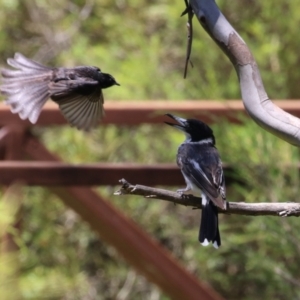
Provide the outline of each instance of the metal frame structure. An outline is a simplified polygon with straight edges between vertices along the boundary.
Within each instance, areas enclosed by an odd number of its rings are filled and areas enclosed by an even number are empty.
[[[184,184],[181,174],[175,165],[165,164],[160,164],[150,166],[126,164],[108,164],[72,165],[61,162],[59,158],[48,150],[30,131],[31,124],[27,121],[20,120],[18,116],[12,114],[6,106],[0,104],[0,159],[0,184],[7,185],[17,181],[22,182],[27,185],[35,185],[46,186],[61,198],[63,202],[77,212],[106,242],[115,247],[118,252],[136,269],[173,299],[197,299],[212,300],[223,299],[215,291],[184,269],[179,262],[175,260],[169,252],[131,220],[125,216],[106,199],[91,189],[91,186],[102,185],[117,185],[121,175],[132,182],[149,185],[180,185]],[[245,114],[242,103],[237,101],[216,102],[212,101],[188,101],[184,102],[162,101],[140,102],[106,102],[106,117],[102,125],[108,124],[137,125],[144,123],[154,124],[163,122],[163,113],[172,112],[182,115],[192,115],[209,123],[221,117],[227,119],[231,122],[241,122],[238,113]],[[66,123],[55,104],[50,103],[46,105],[36,125],[40,126],[65,125]],[[300,117],[300,106],[299,101],[282,101],[276,103],[282,108]],[[23,161],[24,157],[28,157],[33,161]]]

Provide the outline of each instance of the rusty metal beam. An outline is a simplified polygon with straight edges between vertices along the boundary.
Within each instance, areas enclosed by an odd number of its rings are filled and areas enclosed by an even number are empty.
[[[9,184],[19,180],[25,184],[29,185],[54,186],[52,185],[71,186],[75,186],[118,185],[121,178],[125,178],[132,182],[138,182],[141,184],[158,185],[184,185],[184,181],[178,167],[174,164],[166,164],[144,165],[122,163],[118,164],[106,163],[102,163],[75,165],[60,162],[14,161],[0,161],[0,184]]]
[[[131,220],[125,216],[99,195],[91,189],[82,187],[69,187],[67,188],[51,188],[64,202],[67,205],[73,209],[84,219],[89,223],[92,227],[106,242],[115,247],[118,251],[130,264],[144,275],[149,280],[157,285],[170,297],[176,300],[186,299],[221,300],[222,298],[213,290],[205,284],[203,284],[195,277],[184,269],[172,256],[168,251],[151,238]],[[58,158],[49,152],[38,140],[33,137],[29,137],[26,144],[24,145],[24,149],[31,158],[37,160],[58,162]]]
[[[105,104],[106,115],[102,123],[103,125],[107,124],[128,125],[137,125],[145,123],[155,124],[164,122],[164,113],[170,112],[177,113],[181,115],[191,116],[199,118],[208,123],[212,123],[221,118],[224,118],[232,122],[240,123],[239,115],[246,115],[242,102],[237,100],[226,100],[222,101],[208,100],[189,100],[177,102],[175,101],[161,101],[157,100],[136,102],[130,101],[111,101],[107,100]],[[36,125],[42,126],[57,125],[66,125],[67,123],[59,111],[55,103],[49,101],[44,108]],[[0,127],[11,123],[26,126],[33,126],[27,121],[22,121],[19,116],[11,113],[8,107],[0,102]],[[281,100],[273,102],[284,110],[300,118],[300,100]]]
[[[151,186],[156,185],[176,186],[185,185],[185,183],[179,168],[174,164],[159,164],[147,165],[123,163],[114,164],[110,163],[100,163],[73,165],[61,162],[13,161],[0,161],[0,184],[10,184],[18,180],[28,185],[51,186],[75,186],[89,186],[112,185],[118,185],[120,179],[124,178],[130,182]],[[232,170],[229,166],[224,165],[226,181],[227,186],[236,179],[230,176]]]

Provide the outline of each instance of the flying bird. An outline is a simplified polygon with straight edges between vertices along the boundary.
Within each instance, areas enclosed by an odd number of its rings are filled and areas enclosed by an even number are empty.
[[[190,191],[197,193],[201,192],[202,200],[202,214],[199,235],[199,240],[202,245],[207,246],[211,242],[216,249],[221,245],[221,241],[218,224],[218,207],[225,210],[227,205],[225,183],[222,166],[218,151],[215,146],[215,138],[212,129],[202,121],[194,119],[185,119],[169,114],[165,114],[169,117],[175,120],[177,124],[166,122],[165,123],[184,132],[186,136],[185,141],[179,146],[177,156],[177,163],[180,168],[187,185],[185,189],[177,190],[180,194]]]
[[[104,100],[102,90],[115,85],[119,85],[114,78],[110,74],[102,73],[100,69],[96,67],[86,66],[80,66],[72,68],[56,67],[48,67],[25,57],[21,53],[16,53],[13,58],[8,58],[6,63],[15,69],[9,69],[5,68],[1,69],[2,79],[0,87],[1,92],[6,98],[5,103],[10,106],[12,113],[17,113],[23,120],[28,119],[32,124],[36,123],[38,118],[45,103],[50,98],[59,105],[60,110],[63,115],[71,125],[79,129],[88,130],[94,127],[104,117]]]

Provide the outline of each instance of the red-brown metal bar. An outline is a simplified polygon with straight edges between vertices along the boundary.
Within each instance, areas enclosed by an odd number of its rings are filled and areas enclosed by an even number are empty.
[[[184,185],[184,181],[178,167],[174,164],[166,164],[144,165],[121,163],[119,164],[103,163],[72,165],[65,163],[58,162],[16,161],[0,161],[0,184],[10,184],[18,180],[27,185],[58,186],[56,185],[67,186],[73,186],[118,185],[121,178],[123,177],[132,182],[137,182],[141,184],[156,185]]]
[[[199,281],[176,262],[169,252],[162,248],[157,242],[152,239],[132,221],[118,211],[106,200],[101,197],[91,189],[80,187],[70,187],[66,188],[51,188],[66,204],[77,212],[81,217],[87,221],[100,236],[110,244],[115,247],[122,256],[152,282],[156,284],[168,295],[173,299],[218,300],[222,299],[219,295],[210,288]],[[50,161],[57,162],[58,159],[52,154],[35,138],[29,137],[24,148],[28,155],[35,160]]]
[[[158,185],[175,186],[186,185],[179,168],[174,164],[158,164],[148,165],[124,163],[113,164],[111,163],[100,163],[73,165],[61,162],[31,161],[0,161],[0,184],[10,184],[18,180],[28,185],[51,186],[89,186],[112,185],[118,185],[120,179],[124,178],[130,182],[151,186]],[[235,179],[226,174],[226,184],[228,185]],[[229,166],[224,165],[225,173],[229,170],[231,170]]]
[[[177,102],[175,101],[162,101],[156,100],[136,102],[130,101],[113,101],[107,100],[105,104],[106,115],[101,124],[132,125],[139,125],[145,123],[161,123],[165,120],[164,113],[177,113],[181,115],[191,116],[202,119],[204,122],[211,123],[223,117],[231,122],[240,123],[239,115],[246,115],[242,101],[236,100],[217,101],[213,100],[190,100]],[[37,122],[38,126],[62,125],[66,125],[67,123],[54,102],[49,101],[43,110]],[[22,121],[19,116],[11,113],[9,107],[0,102],[0,126],[11,124],[21,124],[25,126],[33,126],[27,121]],[[274,101],[277,105],[286,111],[300,118],[300,100],[281,100],[279,101]]]

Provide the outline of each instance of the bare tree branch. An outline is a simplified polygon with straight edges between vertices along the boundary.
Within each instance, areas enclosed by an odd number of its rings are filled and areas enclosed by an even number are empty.
[[[256,203],[234,202],[229,202],[226,211],[219,209],[219,213],[230,214],[246,215],[257,216],[261,216],[265,215],[286,217],[291,216],[300,216],[300,203],[291,203],[293,202],[285,203]],[[163,200],[183,205],[201,209],[201,198],[190,195],[182,195],[176,192],[171,191],[167,190],[140,185],[133,185],[128,182],[124,179],[121,179],[120,182],[123,186],[119,190],[114,193],[114,195],[138,195],[143,196],[148,199],[156,199]]]
[[[192,48],[193,36],[193,25],[192,21],[194,13],[190,5],[189,4],[188,0],[185,0],[186,8],[182,14],[180,15],[182,16],[188,13],[187,31],[188,29],[187,42],[186,59],[184,73],[184,77],[185,79],[187,75],[188,65],[189,61],[191,65],[193,68],[193,64],[190,58]]]
[[[296,146],[300,147],[300,120],[279,108],[269,98],[264,88],[258,67],[254,58],[247,45],[222,14],[219,9],[214,0],[190,0],[190,4],[201,25],[229,58],[234,66],[238,75],[241,92],[245,108],[254,121],[263,128],[280,138]]]

